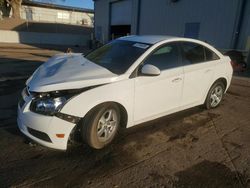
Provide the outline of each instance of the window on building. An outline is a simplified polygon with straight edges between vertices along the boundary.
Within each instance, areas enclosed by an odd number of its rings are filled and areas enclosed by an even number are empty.
[[[61,19],[69,19],[69,13],[65,12],[58,12],[57,15],[58,18]]]
[[[82,19],[82,25],[88,25],[88,20],[86,19]]]
[[[188,38],[192,38],[197,39],[199,38],[200,27],[200,23],[187,23],[186,22],[185,27],[184,37]]]

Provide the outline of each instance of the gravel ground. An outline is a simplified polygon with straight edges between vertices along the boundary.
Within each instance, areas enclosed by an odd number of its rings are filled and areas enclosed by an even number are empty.
[[[85,145],[79,145],[71,146],[67,152],[57,151],[40,146],[28,141],[18,130],[16,120],[17,101],[26,79],[34,70],[38,66],[48,58],[60,51],[24,45],[8,45],[0,44],[0,187],[250,187],[250,78],[242,79],[234,78],[228,92],[219,108],[212,110],[207,110],[197,107],[149,122],[124,131],[112,145],[102,150],[93,150]]]

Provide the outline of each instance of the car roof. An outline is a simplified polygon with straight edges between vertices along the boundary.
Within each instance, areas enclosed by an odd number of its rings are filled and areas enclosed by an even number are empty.
[[[183,41],[197,43],[204,46],[208,48],[214,52],[220,57],[224,56],[216,49],[212,46],[206,42],[201,41],[196,39],[188,38],[179,37],[175,36],[161,35],[129,35],[131,36],[127,36],[116,39],[118,40],[131,41],[140,43],[151,44],[153,45],[160,42],[169,40],[176,41]]]
[[[123,40],[137,42],[151,44],[155,44],[164,40],[172,39],[176,39],[180,37],[169,36],[163,35],[130,35],[132,36],[127,36],[119,38],[118,40]]]

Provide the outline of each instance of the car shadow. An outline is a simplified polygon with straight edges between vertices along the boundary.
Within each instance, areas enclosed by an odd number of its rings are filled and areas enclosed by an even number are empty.
[[[223,164],[217,162],[213,162],[206,160],[203,161],[197,164],[182,171],[175,173],[176,178],[177,176],[177,182],[176,180],[174,184],[175,186],[173,187],[230,187],[234,188],[239,187],[247,187],[247,177],[243,174],[237,171],[233,171],[229,168]]]

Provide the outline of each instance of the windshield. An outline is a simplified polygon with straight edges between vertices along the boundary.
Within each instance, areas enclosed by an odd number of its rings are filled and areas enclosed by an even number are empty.
[[[100,48],[99,48],[88,54],[85,58],[103,67],[116,74],[121,74],[125,73],[132,64],[148,49],[150,45],[148,44],[141,43],[129,41],[118,40],[114,40],[114,41],[105,45]]]

